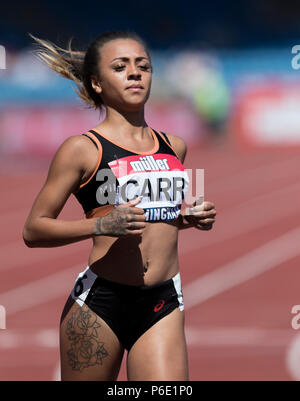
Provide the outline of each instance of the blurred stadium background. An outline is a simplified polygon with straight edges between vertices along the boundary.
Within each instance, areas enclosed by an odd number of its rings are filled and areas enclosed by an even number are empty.
[[[91,243],[87,241],[55,249],[27,249],[22,240],[22,229],[33,201],[45,179],[51,158],[65,138],[85,132],[99,121],[99,112],[88,110],[73,90],[75,84],[56,75],[33,56],[32,41],[28,33],[65,47],[69,38],[73,37],[73,47],[82,50],[102,31],[118,29],[134,30],[146,40],[152,53],[154,68],[152,94],[145,110],[149,126],[185,138],[189,148],[186,163],[188,168],[205,168],[205,199],[215,202],[218,215],[212,232],[181,232],[179,248],[187,316],[187,337],[190,354],[191,380],[300,380],[300,344],[297,319],[292,329],[292,306],[300,304],[299,279],[299,218],[300,74],[297,57],[300,46],[300,5],[294,2],[276,0],[228,2],[169,1],[100,3],[95,1],[64,3],[55,0],[40,2],[32,1],[1,4],[0,21],[0,44],[5,50],[5,68],[0,69],[0,106],[1,258],[0,304],[6,308],[6,329],[0,328],[0,380],[59,380],[58,326],[61,309],[77,275],[85,266]],[[71,219],[83,217],[78,205],[71,197],[59,218]],[[126,379],[123,363],[119,380]]]

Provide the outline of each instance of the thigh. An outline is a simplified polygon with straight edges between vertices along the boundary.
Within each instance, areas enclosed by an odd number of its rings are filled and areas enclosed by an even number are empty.
[[[78,381],[97,380],[116,380],[118,375],[123,356],[124,350],[117,337],[108,325],[95,313],[85,304],[81,307],[70,297],[67,302],[60,325],[60,345],[61,367],[61,376],[62,380],[74,380]]]
[[[172,381],[189,380],[188,375],[188,364],[187,349],[184,328],[184,312],[177,308],[160,320],[144,333],[135,343],[130,350],[127,357],[127,372],[128,380],[138,380],[159,381],[168,380]]]

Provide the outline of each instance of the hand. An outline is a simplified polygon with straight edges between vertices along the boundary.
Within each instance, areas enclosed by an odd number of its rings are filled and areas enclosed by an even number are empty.
[[[135,206],[141,201],[142,197],[139,197],[126,203],[122,204],[115,208],[106,216],[97,218],[96,221],[96,235],[105,235],[112,236],[116,237],[124,235],[141,235],[146,227],[146,218],[144,215],[144,210]]]
[[[208,201],[205,201],[198,205],[196,200],[190,208],[186,208],[184,216],[186,220],[190,223],[192,223],[195,228],[202,230],[211,230],[212,226],[215,221],[216,212],[215,207],[213,203]]]

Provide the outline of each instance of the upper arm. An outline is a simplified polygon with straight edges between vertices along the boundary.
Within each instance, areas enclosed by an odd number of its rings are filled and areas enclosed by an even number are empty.
[[[54,156],[51,162],[46,180],[42,188],[34,201],[31,211],[28,217],[27,222],[31,219],[37,217],[45,217],[56,218],[59,214],[71,193],[77,188],[84,172],[83,141],[80,135],[68,137],[61,145]]]
[[[187,150],[187,146],[183,138],[171,134],[167,134],[167,136],[171,144],[182,164],[183,164],[186,156]]]

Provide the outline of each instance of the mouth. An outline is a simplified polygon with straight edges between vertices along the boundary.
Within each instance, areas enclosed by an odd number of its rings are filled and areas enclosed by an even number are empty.
[[[132,85],[126,88],[126,90],[136,91],[140,91],[144,89],[145,88],[141,85],[137,84],[133,85]]]

